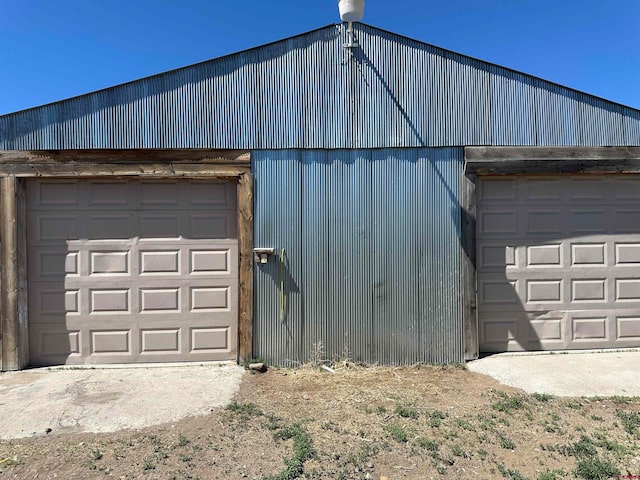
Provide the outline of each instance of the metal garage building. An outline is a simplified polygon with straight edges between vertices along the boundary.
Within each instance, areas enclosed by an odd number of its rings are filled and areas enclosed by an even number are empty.
[[[0,117],[1,309],[1,366],[5,371],[33,365],[243,359],[258,355],[277,365],[304,362],[321,344],[327,358],[346,355],[357,361],[395,364],[462,361],[488,351],[640,346],[640,118],[640,111],[363,24],[356,24],[357,48],[345,48],[345,26],[332,25],[278,42],[82,96]],[[254,248],[271,248],[274,252],[254,255]]]

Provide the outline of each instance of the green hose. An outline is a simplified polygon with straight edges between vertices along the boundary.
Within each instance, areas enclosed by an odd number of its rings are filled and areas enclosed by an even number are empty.
[[[285,293],[284,289],[285,267],[285,250],[286,249],[282,248],[280,254],[280,321],[284,323],[285,311]]]

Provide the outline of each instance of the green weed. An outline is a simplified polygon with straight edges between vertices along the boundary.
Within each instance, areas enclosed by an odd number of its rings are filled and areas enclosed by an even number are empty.
[[[395,409],[395,413],[401,417],[406,418],[416,419],[420,416],[417,410],[407,407],[398,405]]]
[[[438,443],[436,441],[424,438],[422,438],[418,440],[418,444],[423,448],[429,451],[434,452],[438,451],[439,447]]]
[[[464,419],[460,418],[456,418],[454,421],[455,425],[465,430],[470,431],[476,431],[476,430],[470,422]]]
[[[462,449],[459,445],[455,444],[451,447],[451,453],[455,456],[465,458],[471,458],[471,455],[470,455]]]
[[[439,411],[433,411],[428,414],[429,416],[429,425],[432,427],[438,427],[442,424],[442,420],[444,420],[447,416],[448,415],[444,413]]]
[[[615,477],[620,474],[620,470],[611,463],[607,461],[601,460],[598,456],[579,460],[576,467],[575,472],[577,477],[587,480],[603,480]]]
[[[538,475],[536,480],[558,480],[563,477],[565,476],[565,472],[561,470],[547,470],[544,472],[542,472]]]
[[[180,434],[179,433],[178,440],[178,445],[179,447],[183,447],[189,444],[190,442],[184,435]]]
[[[510,450],[514,450],[516,447],[515,443],[512,440],[507,437],[501,435],[499,438],[500,444],[502,448]]]
[[[640,434],[638,429],[640,428],[640,412],[626,412],[622,410],[616,410],[616,415],[621,421],[623,425],[624,430],[629,434],[637,438],[640,438]]]
[[[146,471],[152,470],[156,468],[156,466],[152,459],[148,458],[144,460],[143,465],[143,470]]]
[[[529,480],[517,470],[512,470],[507,468],[504,464],[498,463],[497,466],[498,470],[505,479],[512,480]]]
[[[263,415],[263,413],[256,404],[251,402],[241,403],[234,401],[227,405],[225,409],[236,414],[240,415],[241,418],[246,419],[252,417],[259,416]]]
[[[274,434],[274,438],[282,440],[293,439],[293,455],[285,460],[285,468],[275,476],[265,477],[269,480],[293,480],[299,477],[304,472],[304,463],[314,456],[314,451],[311,440],[309,435],[300,424],[294,424],[282,428]]]
[[[566,406],[569,408],[574,409],[578,409],[582,408],[582,404],[579,402],[575,400],[570,400],[566,402]]]
[[[491,406],[493,409],[500,412],[509,413],[514,410],[518,410],[524,408],[524,402],[522,397],[517,395],[511,397],[507,396],[498,401],[493,403]]]
[[[553,396],[549,394],[543,393],[533,393],[532,396],[534,399],[540,402],[547,402],[553,398]]]
[[[394,440],[400,443],[407,443],[407,433],[401,425],[395,424],[387,424],[384,428],[390,435]]]

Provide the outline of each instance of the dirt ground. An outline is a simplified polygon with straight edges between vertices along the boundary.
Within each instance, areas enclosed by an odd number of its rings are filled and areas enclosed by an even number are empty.
[[[332,373],[317,368],[273,369],[264,374],[246,374],[236,399],[229,407],[167,425],[140,430],[103,434],[47,435],[37,438],[0,442],[0,478],[37,479],[85,479],[102,478],[131,479],[376,479],[527,479],[531,480],[633,478],[640,473],[640,398],[555,398],[542,394],[528,395],[460,367],[420,366],[399,368],[343,366]]]

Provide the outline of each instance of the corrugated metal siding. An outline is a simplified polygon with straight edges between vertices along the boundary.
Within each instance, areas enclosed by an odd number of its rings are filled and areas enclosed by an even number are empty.
[[[255,179],[255,245],[286,249],[285,287],[287,308],[285,318],[280,319],[280,266],[276,258],[256,268],[254,353],[276,364],[292,364],[309,361],[315,344],[323,343],[327,358],[338,358],[348,352],[352,360],[390,364],[409,364],[417,362],[454,362],[463,360],[460,272],[460,211],[458,201],[459,180],[462,172],[463,152],[461,148],[420,149],[255,151],[252,156]]]
[[[639,112],[570,89],[358,23],[357,36],[361,47],[354,50],[355,60],[342,64],[345,40],[343,26],[330,26],[268,45],[42,107],[0,117],[0,149],[129,148],[233,148],[272,149],[295,148],[361,148],[480,145],[639,145]]]

